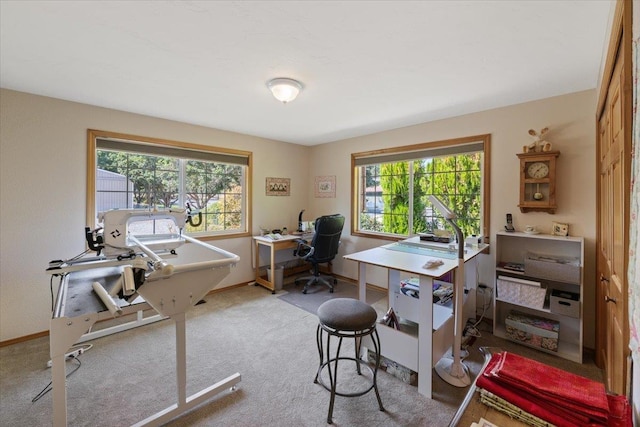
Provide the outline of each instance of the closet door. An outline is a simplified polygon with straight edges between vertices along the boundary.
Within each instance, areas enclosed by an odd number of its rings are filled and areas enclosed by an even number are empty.
[[[631,111],[631,80],[629,47],[623,33],[631,27],[621,27],[628,22],[620,18],[621,28],[619,32],[612,63],[608,89],[604,93],[606,97],[598,117],[597,163],[598,171],[597,197],[598,203],[597,272],[599,279],[596,291],[597,323],[596,361],[600,367],[604,368],[607,390],[620,394],[627,394],[627,361],[629,353],[628,299],[627,294],[628,284],[626,275],[628,263],[630,187]],[[630,9],[624,9],[623,14],[631,13]]]

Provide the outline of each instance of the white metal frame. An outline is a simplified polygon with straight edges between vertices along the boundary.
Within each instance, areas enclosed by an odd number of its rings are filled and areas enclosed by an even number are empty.
[[[173,259],[172,274],[168,276],[158,271],[157,275],[150,275],[147,280],[137,291],[144,299],[144,303],[121,307],[123,315],[132,314],[152,307],[162,316],[170,317],[176,324],[177,403],[139,422],[135,426],[159,426],[200,404],[227,388],[234,390],[236,384],[240,382],[241,375],[236,373],[188,397],[186,395],[186,311],[203,297],[225,277],[229,274],[231,266],[240,261],[238,256],[192,238],[184,236],[192,245],[186,245],[182,247],[188,258],[193,255],[195,262],[188,263],[179,256]],[[97,321],[112,318],[110,311],[93,312],[72,317],[66,317],[66,307],[69,278],[72,272],[65,275],[59,287],[50,330],[50,351],[52,363],[53,411],[53,427],[63,427],[67,425],[67,405],[65,356],[67,352]],[[194,251],[213,251],[218,255],[218,259],[214,259],[214,253],[207,261],[197,261]],[[96,275],[101,273],[96,268]]]

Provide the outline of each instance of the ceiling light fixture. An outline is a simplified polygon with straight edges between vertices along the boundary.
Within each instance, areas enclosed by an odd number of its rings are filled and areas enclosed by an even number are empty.
[[[271,91],[274,97],[285,104],[294,100],[302,89],[302,84],[295,80],[287,78],[276,78],[267,82],[267,86]]]

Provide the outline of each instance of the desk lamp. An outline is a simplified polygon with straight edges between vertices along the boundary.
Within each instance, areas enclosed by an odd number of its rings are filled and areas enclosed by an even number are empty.
[[[455,275],[454,328],[453,361],[445,356],[436,364],[435,369],[437,373],[443,380],[456,387],[465,387],[469,385],[471,381],[468,369],[461,361],[461,347],[463,298],[465,282],[464,257],[464,237],[461,230],[454,221],[456,215],[435,196],[430,195],[429,200],[438,211],[444,218],[455,230],[458,244],[458,267]]]

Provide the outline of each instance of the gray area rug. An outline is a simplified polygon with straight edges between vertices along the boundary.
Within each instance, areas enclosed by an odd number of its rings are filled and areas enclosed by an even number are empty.
[[[284,293],[278,296],[279,299],[295,306],[315,315],[319,306],[323,303],[333,298],[351,298],[358,299],[358,287],[349,283],[340,281],[334,287],[334,292],[330,293],[328,287],[321,285],[314,286],[309,289],[307,294],[302,294],[304,283],[296,286],[292,283],[286,284],[283,288]],[[367,289],[366,299],[368,304],[374,304],[386,297],[386,293],[380,291]]]

